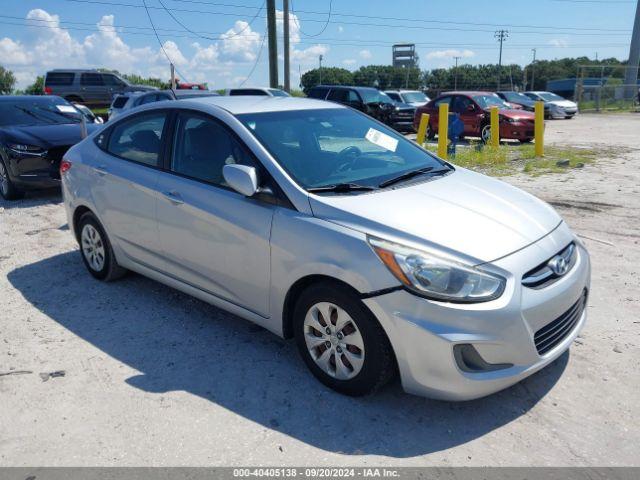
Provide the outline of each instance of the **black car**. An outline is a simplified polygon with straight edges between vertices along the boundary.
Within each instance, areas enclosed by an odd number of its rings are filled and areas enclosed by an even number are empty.
[[[4,199],[16,199],[21,197],[26,189],[55,187],[60,185],[59,165],[64,154],[72,146],[82,140],[81,113],[66,100],[55,96],[0,96],[0,193]],[[89,133],[102,126],[98,124],[85,124]]]
[[[336,102],[357,109],[386,124],[399,131],[413,131],[413,119],[415,112],[415,107],[408,105],[401,106],[396,104],[383,92],[370,87],[318,85],[311,88],[308,93],[308,97]]]
[[[535,102],[530,98],[522,93],[513,91],[499,91],[495,93],[505,101],[516,105],[520,105],[524,110],[533,112],[535,109]]]

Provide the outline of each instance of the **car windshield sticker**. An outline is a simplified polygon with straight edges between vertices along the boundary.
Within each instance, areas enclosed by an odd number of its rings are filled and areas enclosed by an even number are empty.
[[[76,113],[78,112],[73,106],[69,105],[56,105],[57,109],[61,112],[66,113]]]
[[[374,144],[392,152],[396,151],[398,144],[398,140],[382,132],[372,128],[370,128],[365,136],[368,141]]]

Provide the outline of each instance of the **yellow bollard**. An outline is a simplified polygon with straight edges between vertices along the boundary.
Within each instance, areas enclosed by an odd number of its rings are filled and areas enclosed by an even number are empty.
[[[535,101],[535,127],[534,131],[535,141],[535,154],[538,158],[544,156],[544,101]]]
[[[447,160],[448,136],[448,128],[449,106],[446,102],[439,105],[438,140],[438,156],[443,159]]]
[[[424,145],[427,127],[429,123],[429,114],[422,113],[421,116],[418,130],[417,134],[416,141],[420,146]]]
[[[499,141],[500,137],[499,132],[499,110],[497,106],[492,106],[490,110],[490,116],[491,132],[490,145],[494,147],[499,147]]]

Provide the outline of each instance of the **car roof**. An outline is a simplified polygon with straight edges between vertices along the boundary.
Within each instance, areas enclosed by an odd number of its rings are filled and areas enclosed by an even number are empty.
[[[318,85],[311,88],[321,88],[352,89],[360,91],[383,91],[372,87],[355,86],[349,85]]]
[[[481,95],[494,95],[495,92],[485,91],[449,91],[447,92],[442,92],[441,95],[464,95],[468,96]]]
[[[234,114],[257,113],[296,110],[327,109],[347,108],[336,103],[307,98],[289,97],[253,96],[248,95],[246,96],[210,96],[199,98],[191,98],[182,101],[192,103],[190,104],[214,105],[224,109]]]

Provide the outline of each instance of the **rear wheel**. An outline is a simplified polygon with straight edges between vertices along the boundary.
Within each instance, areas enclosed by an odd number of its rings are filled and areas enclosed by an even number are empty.
[[[526,138],[522,139],[519,139],[519,142],[524,144],[525,143],[531,143],[533,140],[533,138]]]
[[[24,192],[15,187],[14,183],[10,179],[8,171],[3,159],[0,157],[0,194],[4,199],[9,200],[14,200],[22,198],[24,196]]]
[[[426,135],[426,136],[429,140],[433,140],[435,138],[436,134],[436,133],[429,123],[427,126]]]
[[[359,396],[371,393],[388,382],[395,372],[395,364],[391,346],[382,328],[357,296],[336,285],[328,284],[320,284],[309,287],[300,297],[294,311],[294,324],[296,341],[300,354],[315,377],[327,386],[341,393],[353,396]]]
[[[80,219],[78,224],[80,251],[84,264],[92,276],[100,280],[109,281],[115,280],[123,276],[127,271],[118,265],[112,250],[111,244],[105,231],[93,213],[87,212]]]

